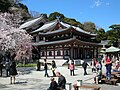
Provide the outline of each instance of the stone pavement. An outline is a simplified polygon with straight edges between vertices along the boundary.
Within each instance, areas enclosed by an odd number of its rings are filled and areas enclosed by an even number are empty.
[[[18,70],[19,75],[16,76],[16,84],[10,84],[10,82],[9,77],[0,77],[0,90],[47,90],[48,86],[49,88],[50,78],[44,77],[44,71],[42,70],[40,71],[36,71],[35,67],[33,68],[17,68]],[[67,83],[72,83],[72,87],[77,81],[78,80],[83,80],[83,84],[91,84],[95,83],[93,81],[93,79],[95,75],[95,73],[92,74],[91,69],[89,68],[87,69],[88,75],[84,76],[83,74],[83,70],[82,67],[78,66],[76,67],[75,72],[75,76],[71,76],[69,75],[70,73],[68,68],[66,67],[68,66],[64,66],[60,67],[56,67],[58,68],[55,70],[60,72],[66,77]],[[107,85],[103,84],[101,84],[97,85],[101,87],[101,90],[120,90],[120,86]],[[50,70],[48,70],[49,75],[52,76],[52,71]],[[58,78],[56,76],[55,78],[56,82]],[[43,69],[43,67],[41,68]],[[73,90],[73,88],[71,89]]]

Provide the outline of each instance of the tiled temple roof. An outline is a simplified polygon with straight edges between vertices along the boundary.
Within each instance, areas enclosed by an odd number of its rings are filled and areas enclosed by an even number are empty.
[[[47,31],[48,33],[49,31],[49,35],[50,34],[55,31],[50,32],[51,30],[49,29],[54,29],[54,28],[58,23],[65,27],[66,29],[62,29],[65,30],[68,28],[72,27],[73,28],[77,31],[88,35],[95,36],[97,35],[83,30],[81,28],[70,25],[66,23],[62,22],[58,20],[54,20],[54,21],[46,23],[41,27],[38,29],[30,33],[33,33],[40,32],[41,35],[43,30],[44,31],[45,30],[48,35]],[[60,32],[59,31],[61,32],[62,30],[56,30],[56,32]],[[46,34],[44,33],[43,33],[44,35]]]
[[[32,26],[38,23],[39,21],[40,23],[43,19],[43,15],[41,15],[41,16],[35,19],[29,21],[23,24],[18,28],[23,29],[24,29]]]
[[[48,30],[56,26],[57,22],[57,20],[47,23],[46,22],[43,26],[36,30],[31,33],[39,32],[44,30]]]

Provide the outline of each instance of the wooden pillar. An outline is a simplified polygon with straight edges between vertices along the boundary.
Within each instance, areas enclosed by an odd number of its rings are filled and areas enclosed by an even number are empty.
[[[45,47],[46,53],[46,60],[47,58],[47,46]]]
[[[93,46],[93,56],[92,54],[93,57],[92,58],[96,57],[95,56],[95,48]]]
[[[84,57],[86,60],[86,48],[84,48]]]
[[[39,57],[41,60],[41,47],[39,45],[38,49],[39,47],[38,51],[39,49]]]
[[[63,60],[64,58],[64,45],[62,45],[63,53]]]
[[[81,47],[79,47],[79,56],[81,60]]]
[[[54,52],[53,51],[54,55],[54,60],[55,58],[55,46],[53,46]]]
[[[80,58],[80,54],[79,45],[78,47],[77,51],[78,49],[78,54],[77,58],[79,59]]]
[[[73,54],[74,56],[73,52],[74,54],[73,49],[73,44],[71,44],[71,59],[73,59]]]
[[[82,59],[85,59],[85,49],[83,45],[82,52]]]
[[[83,59],[83,48],[81,48],[81,59]]]
[[[98,58],[98,47],[96,47],[96,58]]]

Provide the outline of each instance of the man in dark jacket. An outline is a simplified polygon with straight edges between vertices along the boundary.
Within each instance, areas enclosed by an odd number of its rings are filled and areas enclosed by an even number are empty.
[[[87,66],[89,66],[85,60],[84,61],[82,65],[82,66],[84,70],[84,75],[87,75],[87,70],[86,72]]]
[[[56,64],[54,60],[52,60],[52,64],[51,62],[52,68],[51,69],[53,73],[53,77],[54,77],[57,75],[55,74]]]
[[[65,89],[66,79],[63,75],[62,76],[60,72],[56,72],[56,76],[58,77],[58,86],[63,89]]]
[[[44,59],[44,65],[45,75],[43,76],[47,77],[45,76],[49,77],[47,70],[48,68],[46,59]]]

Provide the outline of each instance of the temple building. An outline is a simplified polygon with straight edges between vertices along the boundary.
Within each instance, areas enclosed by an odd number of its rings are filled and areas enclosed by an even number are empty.
[[[41,14],[41,16],[37,18],[27,22],[20,26],[21,30],[22,29],[28,30],[26,31],[33,36],[33,41],[32,45],[38,48],[40,57],[42,59],[50,59],[61,60],[70,58],[71,59],[87,59],[95,57],[98,57],[98,48],[103,46],[98,42],[95,39],[95,37],[98,35],[85,31],[80,28],[63,22],[59,20],[58,19],[53,21],[47,22]]]

